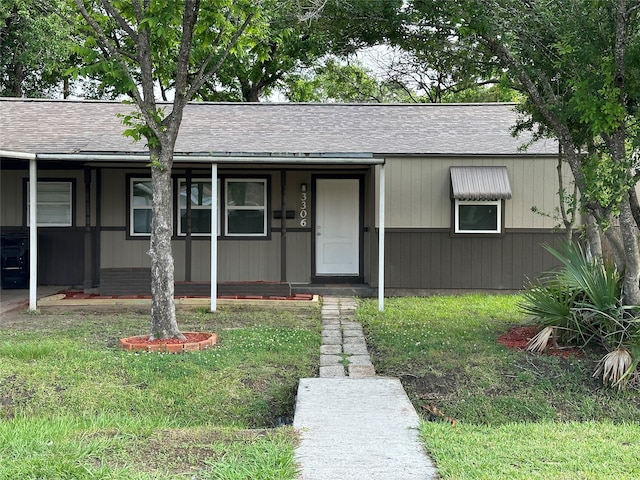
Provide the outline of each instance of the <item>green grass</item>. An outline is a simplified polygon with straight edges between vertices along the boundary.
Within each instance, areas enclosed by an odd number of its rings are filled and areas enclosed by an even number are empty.
[[[0,326],[0,478],[51,479],[119,478],[144,479],[187,478],[206,479],[295,478],[293,455],[296,438],[289,427],[272,428],[292,417],[295,391],[300,377],[316,376],[320,329],[319,310],[292,311],[252,308],[228,309],[212,314],[202,311],[181,311],[179,322],[183,331],[215,331],[220,343],[210,350],[179,355],[125,352],[115,348],[118,338],[144,333],[148,323],[147,313],[136,311],[65,312],[33,314],[13,313]]]
[[[632,480],[640,478],[640,463],[637,458],[640,445],[640,429],[637,424],[617,424],[593,421],[560,423],[545,422],[533,423],[514,423],[497,426],[481,425],[458,425],[454,428],[443,423],[425,423],[420,433],[425,445],[438,467],[438,472],[443,479],[494,479],[509,480],[586,479],[619,479]]]
[[[439,473],[445,479],[562,478],[639,478],[637,455],[632,454],[640,444],[640,397],[635,390],[620,392],[604,388],[599,380],[591,376],[602,352],[592,351],[566,358],[530,354],[507,349],[497,342],[497,338],[512,326],[527,324],[527,317],[516,307],[521,297],[514,295],[479,295],[386,299],[385,312],[378,312],[376,301],[362,301],[358,312],[359,320],[363,323],[378,374],[400,377],[411,400],[420,412],[422,405],[434,405],[446,415],[459,421],[454,427],[444,422],[424,422],[421,433],[427,449],[437,464]]]

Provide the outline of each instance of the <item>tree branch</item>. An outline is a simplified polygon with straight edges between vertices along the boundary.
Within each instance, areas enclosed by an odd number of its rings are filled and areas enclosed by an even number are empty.
[[[207,71],[207,67],[213,58],[213,51],[202,64],[192,83],[190,88],[186,95],[187,98],[192,98],[205,82],[215,74],[223,64],[228,55],[237,42],[239,38],[244,32],[252,20],[254,15],[251,12],[245,19],[243,23],[236,31],[226,46],[222,54],[216,63],[211,69]]]
[[[127,34],[131,37],[134,42],[137,42],[137,34],[132,28],[120,14],[113,6],[110,1],[105,0],[101,1],[103,6],[107,12]]]

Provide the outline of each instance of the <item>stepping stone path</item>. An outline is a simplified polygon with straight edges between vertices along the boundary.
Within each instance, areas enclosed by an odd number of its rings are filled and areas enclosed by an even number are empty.
[[[322,344],[320,348],[320,363],[319,374],[320,378],[360,378],[375,377],[376,373],[368,352],[362,327],[355,319],[356,301],[351,297],[324,297],[322,309]]]
[[[361,325],[354,321],[356,305],[354,298],[324,297],[322,312],[323,323],[320,362],[320,378],[303,378],[299,383],[293,427],[300,434],[300,442],[296,449],[295,457],[299,468],[298,480],[433,480],[438,476],[434,464],[425,452],[419,437],[420,418],[405,392],[399,379],[377,376],[368,353]]]

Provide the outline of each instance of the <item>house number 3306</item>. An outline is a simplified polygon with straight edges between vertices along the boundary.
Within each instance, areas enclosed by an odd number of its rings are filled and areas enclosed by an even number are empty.
[[[307,225],[307,217],[308,213],[307,206],[307,192],[303,191],[300,198],[301,200],[300,211],[299,216],[300,214],[300,226],[302,227],[306,227]]]

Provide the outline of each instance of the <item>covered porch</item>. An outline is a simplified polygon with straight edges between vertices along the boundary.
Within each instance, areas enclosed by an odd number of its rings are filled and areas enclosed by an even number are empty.
[[[221,235],[220,229],[228,228],[220,214],[226,210],[219,205],[221,181],[242,172],[269,171],[273,177],[267,183],[269,201],[264,213],[271,225],[260,245],[268,247],[280,259],[262,258],[264,262],[279,261],[279,278],[241,280],[251,289],[251,284],[283,282],[293,292],[311,293],[348,291],[370,296],[377,291],[381,310],[384,302],[384,159],[365,154],[348,156],[251,156],[176,155],[174,166],[178,186],[184,180],[184,192],[192,192],[195,185],[202,181],[202,172],[207,171],[210,219],[209,233],[204,237],[197,228],[192,229],[192,217],[199,207],[187,201],[180,222],[186,220],[184,235],[175,234],[173,242],[180,245],[173,254],[176,267],[176,293],[189,294],[188,288],[195,288],[194,294],[208,290],[211,311],[217,309],[217,297],[229,295],[229,278],[220,278],[220,269],[230,266],[220,264],[220,245],[224,249],[241,241]],[[110,201],[104,191],[109,191],[108,179],[116,169],[135,170],[144,169],[149,160],[145,155],[49,154],[24,155],[18,152],[2,151],[0,156],[28,163],[29,184],[37,187],[29,190],[28,209],[29,218],[38,218],[38,187],[43,172],[53,164],[71,165],[82,174],[77,190],[83,193],[84,225],[75,225],[75,237],[82,238],[82,255],[76,255],[82,264],[82,286],[88,292],[110,293],[109,288],[118,285],[133,294],[145,293],[136,291],[136,282],[148,286],[150,272],[144,266],[134,267],[124,274],[126,281],[121,281],[122,270],[105,264],[105,250],[116,230],[124,230],[105,224]],[[320,211],[316,197],[321,186],[339,180],[351,180],[357,187],[356,209],[357,265],[354,270],[322,270],[318,263],[319,251],[324,248],[318,239],[324,232],[318,216]],[[29,251],[29,308],[35,309],[42,281],[38,274],[40,260],[38,253],[44,251],[37,241],[45,228],[32,222],[28,225]],[[291,273],[300,266],[300,238],[306,244],[308,280],[300,281],[300,275]],[[208,243],[209,278],[196,278],[193,266],[203,261],[202,249]],[[133,226],[127,225],[126,237],[130,244],[141,245],[131,233]],[[341,244],[334,244],[322,251],[334,249],[340,257]],[[343,185],[337,184],[328,193],[334,195]],[[343,211],[329,202],[329,209]],[[255,243],[245,245],[250,250]]]

